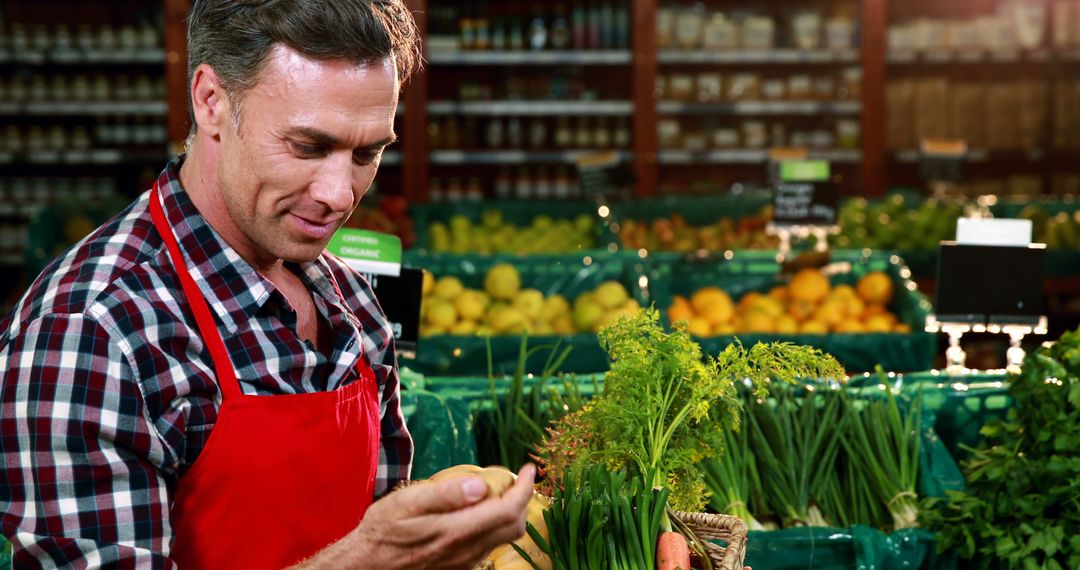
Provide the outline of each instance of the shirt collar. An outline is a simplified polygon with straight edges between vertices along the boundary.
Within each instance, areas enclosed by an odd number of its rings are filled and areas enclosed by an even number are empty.
[[[210,308],[215,312],[230,334],[236,334],[240,324],[249,322],[267,302],[276,297],[283,299],[274,286],[238,254],[205,219],[182,187],[179,174],[185,155],[181,154],[169,163],[158,178],[158,189],[165,214],[187,263],[189,272],[202,291]],[[342,302],[333,285],[326,262],[321,257],[313,261],[298,264],[304,279],[317,295],[332,303],[340,306]]]

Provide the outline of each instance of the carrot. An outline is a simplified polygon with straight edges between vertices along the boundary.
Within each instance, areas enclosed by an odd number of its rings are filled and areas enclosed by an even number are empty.
[[[686,539],[678,532],[669,531],[661,534],[658,541],[657,550],[657,570],[690,570],[690,557],[688,545]]]

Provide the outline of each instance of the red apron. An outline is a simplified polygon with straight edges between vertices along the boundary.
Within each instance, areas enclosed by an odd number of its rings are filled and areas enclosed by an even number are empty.
[[[222,401],[213,431],[196,461],[180,480],[170,513],[174,538],[170,555],[181,569],[282,569],[309,557],[346,535],[357,526],[372,501],[379,450],[379,398],[375,376],[362,355],[355,367],[361,378],[336,391],[270,396],[243,395],[227,351],[203,295],[191,277],[159,201],[156,183],[149,199],[154,226],[162,236],[202,335],[212,356]]]

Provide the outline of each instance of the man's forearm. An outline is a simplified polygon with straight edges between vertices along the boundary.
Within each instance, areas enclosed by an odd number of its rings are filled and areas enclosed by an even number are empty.
[[[344,537],[320,551],[310,558],[288,568],[287,570],[308,570],[341,569],[374,568],[373,561],[367,561],[366,565],[362,563],[364,550],[359,539],[358,529],[355,529]]]

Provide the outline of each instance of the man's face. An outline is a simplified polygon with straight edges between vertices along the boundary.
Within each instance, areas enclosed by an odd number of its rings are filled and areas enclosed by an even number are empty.
[[[280,259],[298,262],[312,261],[322,253],[333,233],[347,221],[374,178],[384,147],[394,141],[393,123],[398,99],[398,81],[392,59],[357,67],[345,61],[314,61],[279,44],[269,55],[258,83],[244,94],[240,107],[238,129],[227,126],[221,130],[220,158],[217,172],[224,204],[244,243],[242,247],[262,261]]]

